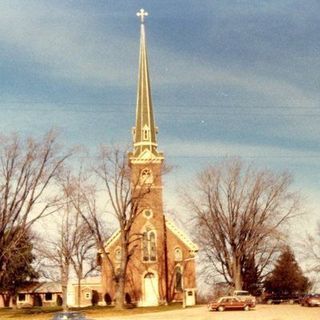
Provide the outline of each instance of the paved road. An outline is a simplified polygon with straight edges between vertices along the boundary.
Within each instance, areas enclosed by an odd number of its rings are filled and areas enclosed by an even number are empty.
[[[119,320],[121,319],[130,320],[134,319],[139,320],[186,320],[190,319],[203,320],[274,320],[320,320],[320,307],[311,308],[303,307],[296,305],[286,305],[257,305],[255,309],[247,312],[245,311],[235,311],[213,312],[209,312],[206,307],[202,306],[198,307],[164,312],[144,314],[131,316],[119,317],[113,317],[99,318],[99,320]]]

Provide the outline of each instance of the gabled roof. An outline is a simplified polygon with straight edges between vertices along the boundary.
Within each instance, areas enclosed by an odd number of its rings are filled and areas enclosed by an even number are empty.
[[[198,250],[198,246],[187,236],[185,232],[184,232],[180,229],[171,221],[166,219],[166,226],[168,230],[169,230],[188,247],[191,253],[196,253]],[[105,245],[106,250],[108,251],[108,248],[118,240],[120,236],[120,229],[117,229],[106,242]]]
[[[26,285],[25,287],[20,290],[19,289],[19,293],[49,293],[49,292],[53,293],[62,292],[61,284],[57,282],[33,282],[31,283]]]
[[[166,227],[173,233],[189,248],[190,252],[195,253],[197,252],[199,248],[198,247],[189,237],[170,220],[167,220],[166,218]]]
[[[120,229],[117,230],[112,234],[108,240],[106,240],[105,245],[106,250],[108,253],[108,248],[119,239],[120,235]]]

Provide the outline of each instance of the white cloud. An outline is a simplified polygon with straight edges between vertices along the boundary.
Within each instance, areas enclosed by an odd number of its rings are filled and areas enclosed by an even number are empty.
[[[132,58],[126,54],[133,48],[137,49],[137,42],[129,39],[122,39],[116,36],[111,28],[106,30],[99,30],[96,26],[95,20],[84,12],[68,9],[54,5],[33,3],[23,6],[19,1],[17,5],[11,5],[3,1],[0,5],[1,14],[0,25],[0,41],[9,48],[14,48],[23,60],[30,60],[33,64],[34,72],[40,72],[48,76],[60,78],[82,84],[103,86],[108,82],[126,84],[130,75],[129,67],[133,64]]]
[[[269,145],[253,145],[233,143],[228,143],[215,141],[209,142],[183,141],[176,140],[165,143],[166,149],[166,153],[179,157],[196,157],[194,158],[211,157],[240,156],[244,158],[261,159],[274,159],[287,161],[287,159],[290,159],[290,163],[297,162],[309,163],[313,162],[318,163],[320,156],[320,152],[316,151],[311,151],[299,150],[292,148],[285,148]]]
[[[212,86],[223,86],[235,88],[241,91],[246,95],[253,93],[261,95],[264,100],[280,105],[297,106],[317,106],[319,102],[319,95],[316,96],[309,94],[298,86],[291,83],[287,80],[274,77],[274,78],[261,73],[255,73],[240,66],[236,67],[222,68],[216,65],[214,61],[209,62],[200,60],[196,53],[192,56],[188,56],[182,53],[177,54],[166,51],[160,48],[157,52],[157,56],[155,60],[159,66],[166,66],[166,69],[171,71],[164,74],[160,74],[162,82],[169,81],[179,83],[179,85],[193,85],[201,87],[201,85]],[[157,77],[160,75],[157,72]]]

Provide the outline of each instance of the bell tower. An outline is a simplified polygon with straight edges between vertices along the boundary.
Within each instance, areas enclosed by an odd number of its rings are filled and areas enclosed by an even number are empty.
[[[143,276],[141,280],[142,284],[141,301],[141,305],[153,305],[165,300],[168,280],[164,275],[167,274],[166,236],[165,219],[163,212],[162,177],[163,163],[164,159],[163,153],[158,151],[157,134],[158,131],[155,123],[151,91],[146,40],[145,26],[144,19],[149,14],[142,9],[136,15],[141,18],[140,37],[139,62],[135,125],[132,130],[133,140],[133,148],[129,155],[129,163],[132,173],[132,181],[133,185],[137,186],[142,182],[150,186],[150,192],[140,201],[139,205],[141,211],[134,224],[133,233],[143,234],[141,248],[141,253],[132,257],[131,265],[136,265]],[[156,285],[157,289],[155,294],[153,289]]]
[[[144,19],[149,14],[142,9],[136,15],[141,18],[140,39],[139,62],[137,93],[135,126],[132,130],[133,140],[133,150],[129,154],[129,162],[132,172],[132,181],[134,185],[138,185],[141,179],[150,186],[150,193],[146,196],[141,205],[149,208],[152,213],[154,219],[160,219],[162,224],[163,217],[162,190],[162,180],[161,178],[164,158],[163,153],[158,151],[157,134],[158,130],[155,124],[154,114],[152,100],[149,72]]]

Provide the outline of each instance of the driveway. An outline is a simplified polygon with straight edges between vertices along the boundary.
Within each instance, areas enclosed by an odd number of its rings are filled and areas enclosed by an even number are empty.
[[[284,305],[257,305],[254,310],[247,311],[235,311],[213,312],[209,312],[205,306],[164,312],[143,314],[131,316],[119,317],[111,317],[99,318],[99,320],[118,320],[122,319],[131,320],[131,319],[142,320],[146,319],[151,320],[185,320],[189,319],[204,320],[278,320],[320,320],[320,307],[310,308],[306,307],[302,307],[299,305]]]

